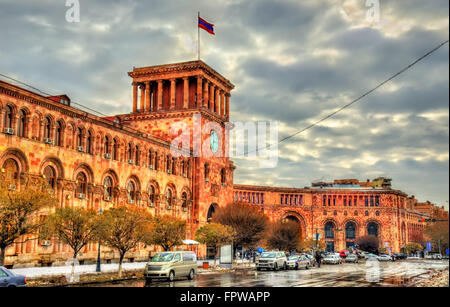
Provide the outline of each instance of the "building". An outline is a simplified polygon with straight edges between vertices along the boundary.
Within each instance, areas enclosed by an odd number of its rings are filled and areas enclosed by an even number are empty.
[[[311,188],[297,189],[234,185],[233,180],[234,165],[228,156],[226,138],[230,113],[230,98],[234,85],[202,61],[136,68],[128,74],[132,80],[133,99],[130,105],[131,113],[107,117],[100,117],[77,108],[67,95],[48,97],[0,80],[0,163],[1,173],[14,179],[18,189],[26,177],[44,177],[48,182],[50,192],[55,194],[61,206],[81,206],[98,210],[121,204],[129,204],[145,207],[153,214],[169,214],[187,220],[186,238],[193,238],[196,229],[207,222],[217,208],[236,200],[247,201],[261,207],[271,220],[290,219],[298,222],[305,237],[310,237],[315,232],[323,233],[330,249],[339,249],[351,246],[357,236],[367,233],[376,234],[395,251],[409,241],[420,241],[423,224],[417,220],[435,207],[415,204],[401,191],[392,190],[389,178],[380,178],[362,183],[357,180],[336,181],[332,183],[315,183]],[[55,240],[47,241],[30,240],[8,247],[6,255],[6,265],[10,266],[62,264],[71,256],[70,248]],[[92,243],[84,249],[79,258],[83,262],[95,261],[97,254],[97,244]],[[126,255],[130,261],[147,259],[149,250],[142,246]],[[102,248],[102,260],[109,262],[118,258],[111,249]],[[204,246],[199,252],[201,257],[207,253]],[[180,146],[172,148],[175,140]]]

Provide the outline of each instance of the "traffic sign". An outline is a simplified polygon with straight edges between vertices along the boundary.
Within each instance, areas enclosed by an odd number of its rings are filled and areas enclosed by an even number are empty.
[[[426,245],[427,252],[428,251],[432,251],[432,243],[431,242],[427,242]]]

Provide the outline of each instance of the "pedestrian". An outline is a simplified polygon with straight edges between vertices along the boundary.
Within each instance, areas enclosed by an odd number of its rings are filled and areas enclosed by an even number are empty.
[[[321,264],[322,257],[320,252],[318,251],[316,251],[315,256],[316,261],[318,265],[318,268],[320,268]]]

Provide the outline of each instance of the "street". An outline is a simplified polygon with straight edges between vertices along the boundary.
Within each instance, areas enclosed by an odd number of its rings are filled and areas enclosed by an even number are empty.
[[[223,273],[206,273],[198,274],[192,282],[182,278],[172,283],[165,281],[153,281],[147,284],[144,280],[132,281],[115,284],[101,284],[92,286],[113,287],[386,287],[409,286],[419,281],[426,280],[439,270],[448,269],[449,261],[427,260],[406,260],[405,261],[368,263],[333,265],[323,265],[320,269],[316,267],[308,270],[272,271],[262,271],[258,272],[252,269]]]

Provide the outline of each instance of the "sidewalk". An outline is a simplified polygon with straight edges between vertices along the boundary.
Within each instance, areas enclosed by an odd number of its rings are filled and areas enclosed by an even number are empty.
[[[10,271],[18,275],[23,275],[29,278],[37,278],[46,277],[63,276],[71,274],[72,266],[58,266],[56,267],[37,267],[27,268],[11,269]],[[223,271],[220,269],[216,271],[212,269],[215,260],[198,260],[198,273],[215,272]],[[144,270],[147,262],[136,262],[132,263],[122,263],[123,272],[130,271],[135,271]],[[79,265],[75,267],[75,273],[77,274],[84,275],[89,273],[94,274],[96,273],[96,264],[91,265]],[[236,260],[235,262],[234,269],[243,269],[254,268],[256,265],[245,260]],[[118,263],[113,264],[101,264],[101,273],[114,273],[118,271]],[[210,269],[203,269],[202,266],[204,262],[208,262]],[[219,261],[217,261],[217,265],[219,265]]]

